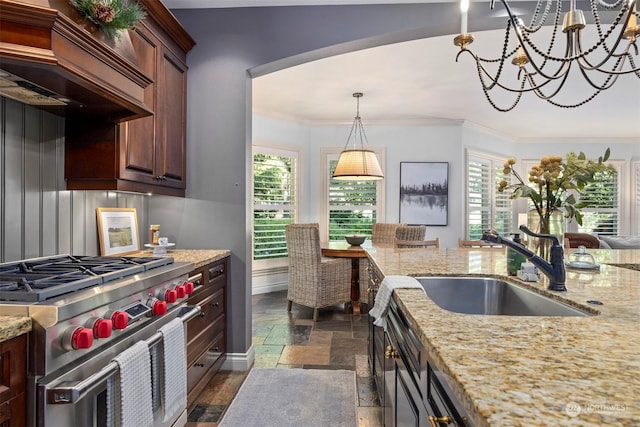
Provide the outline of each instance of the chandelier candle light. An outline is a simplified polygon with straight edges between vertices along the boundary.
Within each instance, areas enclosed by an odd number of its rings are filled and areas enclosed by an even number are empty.
[[[333,179],[338,180],[376,180],[383,179],[383,174],[378,160],[374,151],[365,148],[364,144],[366,137],[359,113],[359,101],[363,94],[359,92],[353,94],[357,101],[357,112],[343,151],[341,153],[333,175]],[[349,143],[353,135],[353,148],[349,148]]]
[[[496,58],[484,58],[470,51],[467,46],[474,41],[474,37],[467,33],[467,20],[468,0],[461,0],[461,33],[454,38],[454,44],[461,48],[456,57],[456,62],[463,52],[469,54],[475,61],[483,92],[491,105],[499,111],[511,111],[519,102],[523,93],[531,92],[553,105],[565,108],[576,108],[590,101],[603,91],[612,87],[621,75],[634,74],[640,79],[640,67],[633,58],[639,55],[637,40],[640,33],[636,0],[587,0],[590,5],[592,26],[587,29],[587,22],[582,10],[576,8],[576,0],[568,0],[569,10],[563,13],[562,8],[563,0],[538,0],[529,25],[514,13],[506,0],[499,0],[506,9],[508,20],[501,54]],[[559,96],[564,86],[568,82],[571,71],[582,77],[586,93],[577,100]],[[498,106],[489,92],[496,87],[515,94],[515,99],[511,105]],[[616,12],[611,24],[602,24],[602,12]],[[515,77],[504,65],[508,61],[515,66]],[[591,38],[583,32],[594,30]],[[545,36],[549,28],[552,35]],[[496,0],[491,0],[491,10]],[[564,39],[565,44],[555,42]],[[595,40],[589,47],[589,40]]]

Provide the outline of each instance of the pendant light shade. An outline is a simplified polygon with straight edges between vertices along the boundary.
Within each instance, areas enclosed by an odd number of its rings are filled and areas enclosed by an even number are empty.
[[[357,92],[352,95],[357,99],[357,113],[346,143],[344,148],[340,155],[338,162],[333,175],[333,179],[338,180],[376,180],[383,179],[383,174],[375,152],[364,147],[366,137],[359,113],[359,100],[364,94]],[[353,136],[353,142],[350,149],[350,141]]]

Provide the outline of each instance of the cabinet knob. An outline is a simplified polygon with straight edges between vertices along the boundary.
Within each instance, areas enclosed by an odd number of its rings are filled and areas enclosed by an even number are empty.
[[[220,305],[221,304],[217,301],[211,304],[213,307],[219,307]]]
[[[397,351],[390,345],[389,344],[386,348],[385,354],[384,355],[385,359],[389,359],[396,358],[398,355]]]
[[[446,416],[439,417],[431,416],[428,417],[430,423],[432,427],[438,427],[438,424],[443,423],[446,425],[448,425],[453,422],[453,420],[450,416],[446,415]]]
[[[199,317],[203,318],[204,317],[207,315],[202,311],[201,311],[199,315]]]

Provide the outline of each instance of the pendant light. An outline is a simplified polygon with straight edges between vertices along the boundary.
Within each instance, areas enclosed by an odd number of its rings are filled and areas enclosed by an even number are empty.
[[[357,112],[351,129],[344,148],[340,155],[337,165],[333,174],[333,179],[338,180],[378,180],[383,179],[383,174],[376,155],[374,151],[366,148],[364,142],[367,141],[366,137],[359,113],[359,100],[364,95],[360,91],[353,94],[357,101]],[[350,149],[350,141],[353,136],[353,142]]]
[[[463,53],[469,54],[475,62],[477,73],[487,100],[497,111],[510,111],[517,105],[524,93],[531,93],[554,106],[565,108],[576,108],[590,101],[603,91],[611,88],[621,75],[640,78],[640,67],[637,60],[640,29],[636,0],[620,0],[613,2],[602,0],[589,0],[584,2],[594,25],[588,26],[583,11],[579,9],[576,0],[537,0],[529,26],[511,8],[507,0],[499,0],[505,8],[508,18],[503,46],[496,46],[499,53],[496,57],[482,57],[472,52],[468,47],[475,39],[467,30],[467,18],[468,0],[461,0],[461,33],[454,38],[454,44],[461,48],[456,57],[456,62]],[[570,78],[571,73],[583,79],[583,92],[574,99],[562,95],[565,82],[579,79]],[[502,90],[513,94],[513,99],[504,105],[499,105],[491,95],[493,89]],[[569,3],[569,11],[563,11],[562,3]],[[551,36],[544,32],[544,28],[551,29]],[[495,0],[490,0],[490,8],[494,8]],[[607,23],[604,18],[609,16],[613,19]]]

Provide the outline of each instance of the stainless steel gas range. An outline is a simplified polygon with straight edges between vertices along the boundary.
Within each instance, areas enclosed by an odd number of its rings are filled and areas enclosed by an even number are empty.
[[[103,257],[60,255],[0,264],[0,314],[31,316],[33,323],[28,352],[28,421],[30,425],[59,427],[68,425],[107,426],[107,381],[117,373],[117,365],[112,358],[143,339],[151,348],[162,341],[158,329],[180,315],[184,323],[199,313],[199,307],[187,307],[186,300],[193,291],[193,284],[188,281],[188,274],[194,267],[189,263],[175,263],[171,257]],[[171,419],[163,421],[160,399],[154,399],[154,427],[181,425],[186,421],[186,408]],[[162,378],[152,378],[153,393],[159,395]],[[153,375],[163,375],[162,370],[155,370]]]

